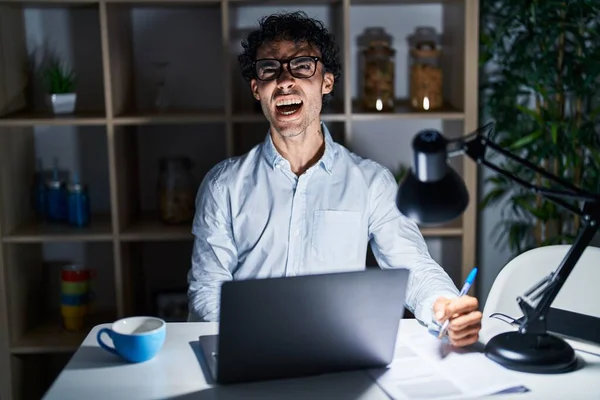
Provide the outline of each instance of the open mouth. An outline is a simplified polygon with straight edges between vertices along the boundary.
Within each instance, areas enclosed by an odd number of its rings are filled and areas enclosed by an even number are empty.
[[[277,112],[281,115],[287,116],[292,115],[298,112],[302,108],[303,104],[302,100],[296,99],[286,99],[277,101],[276,106]]]

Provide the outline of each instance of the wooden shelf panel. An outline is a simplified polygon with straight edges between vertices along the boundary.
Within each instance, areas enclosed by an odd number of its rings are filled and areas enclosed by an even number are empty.
[[[462,236],[463,232],[462,221],[462,217],[443,225],[431,227],[420,227],[421,232],[424,237],[458,237]]]
[[[397,119],[434,119],[457,120],[464,119],[464,112],[460,111],[448,104],[445,104],[440,110],[430,111],[415,111],[410,106],[408,100],[402,99],[396,100],[394,112],[375,112],[362,109],[358,100],[353,100],[352,117],[353,120],[360,120],[367,121],[374,120]]]
[[[93,327],[102,323],[111,323],[116,320],[116,311],[102,311],[86,316],[84,325],[80,331],[74,332],[65,330],[62,325],[62,321],[60,315],[56,316],[55,320],[44,323],[26,332],[22,337],[18,339],[12,344],[10,349],[12,354],[27,354],[56,353],[75,352]]]
[[[122,241],[167,241],[192,240],[193,236],[191,232],[192,226],[191,221],[189,224],[169,225],[162,222],[156,214],[146,214],[138,219],[131,222],[119,235]]]
[[[79,228],[70,226],[66,224],[54,224],[35,221],[25,224],[8,234],[4,235],[3,240],[6,243],[29,243],[52,242],[103,241],[110,241],[113,239],[112,228],[112,224],[108,215],[101,214],[99,215],[92,215],[90,226]]]
[[[224,112],[214,111],[168,111],[163,113],[154,113],[150,112],[146,113],[127,113],[113,118],[114,124],[117,125],[144,125],[186,123],[216,123],[225,122],[226,117]]]
[[[78,113],[61,115],[57,115],[47,112],[34,112],[22,111],[0,117],[0,127],[30,127],[43,125],[50,126],[78,126],[105,125],[107,120],[103,112]]]

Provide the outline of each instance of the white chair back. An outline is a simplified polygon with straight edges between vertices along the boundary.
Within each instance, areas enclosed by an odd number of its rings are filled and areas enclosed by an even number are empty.
[[[523,315],[516,301],[517,297],[522,295],[535,284],[557,268],[569,249],[571,245],[553,245],[538,248],[528,251],[516,257],[507,264],[498,275],[493,284],[483,310],[483,317],[487,318],[493,313],[498,312],[506,314],[516,319]],[[600,318],[600,248],[588,246],[552,304],[552,307]]]

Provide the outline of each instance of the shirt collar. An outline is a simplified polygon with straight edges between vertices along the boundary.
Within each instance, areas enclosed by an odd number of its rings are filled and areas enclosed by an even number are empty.
[[[324,136],[325,144],[325,151],[318,163],[320,165],[324,168],[327,173],[332,174],[333,163],[337,152],[335,144],[327,127],[324,123],[321,122],[321,130]],[[263,144],[264,155],[269,165],[274,169],[281,162],[285,160],[278,152],[273,143],[270,133],[268,131]]]

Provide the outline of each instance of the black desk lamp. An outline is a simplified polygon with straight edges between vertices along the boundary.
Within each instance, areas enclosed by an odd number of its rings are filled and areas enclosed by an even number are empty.
[[[469,199],[468,192],[461,178],[447,163],[448,158],[463,154],[536,193],[582,217],[582,227],[574,243],[556,270],[544,278],[516,299],[524,315],[518,331],[502,333],[490,339],[485,348],[485,353],[489,358],[510,369],[535,373],[559,373],[571,371],[576,367],[577,360],[573,349],[566,341],[547,332],[546,319],[551,305],[572,270],[597,231],[600,220],[600,195],[587,192],[506,151],[487,139],[494,123],[490,123],[466,136],[449,141],[436,130],[425,130],[418,133],[413,140],[414,159],[412,167],[399,186],[396,202],[398,209],[408,217],[425,226],[449,221],[459,216],[467,206]],[[558,189],[536,186],[485,160],[485,152],[488,147],[538,173],[562,187]],[[578,200],[583,203],[581,208],[572,205],[562,199]]]

